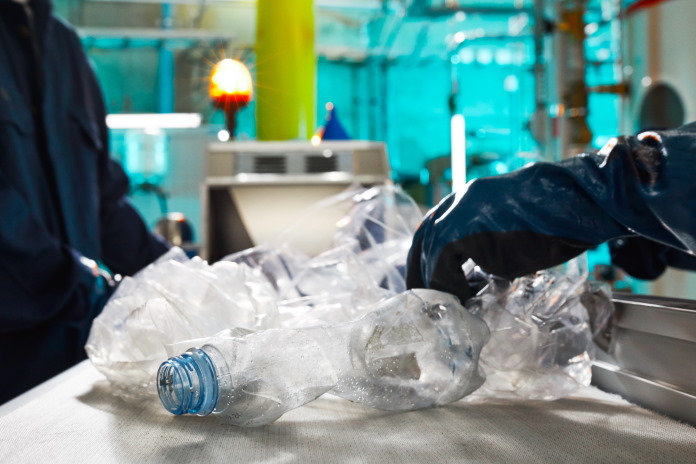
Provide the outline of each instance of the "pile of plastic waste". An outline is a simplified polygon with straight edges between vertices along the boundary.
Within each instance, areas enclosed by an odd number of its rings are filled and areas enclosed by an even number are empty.
[[[406,291],[404,278],[407,253],[422,213],[412,200],[395,186],[352,189],[318,204],[306,212],[308,216],[329,209],[340,212],[331,244],[323,253],[309,257],[293,246],[292,235],[302,233],[307,218],[302,218],[272,242],[230,256],[211,265],[198,258],[190,259],[176,248],[133,277],[124,279],[100,316],[95,320],[86,348],[92,362],[110,381],[115,394],[130,401],[159,396],[165,408],[176,414],[218,414],[234,424],[252,426],[271,423],[287,411],[329,393],[381,409],[408,410],[470,398],[505,397],[552,399],[564,396],[589,383],[593,349],[593,330],[586,305],[591,300],[594,318],[606,320],[612,307],[606,294],[596,292],[588,299],[587,271],[579,258],[563,268],[543,271],[510,283],[482,274],[488,285],[464,307],[451,295],[430,290]]]

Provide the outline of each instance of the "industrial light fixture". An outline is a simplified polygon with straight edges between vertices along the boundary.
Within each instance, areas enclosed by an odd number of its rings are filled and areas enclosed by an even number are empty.
[[[466,184],[466,125],[464,116],[461,114],[454,114],[451,118],[451,165],[452,187],[452,192],[464,192]]]
[[[135,113],[133,114],[110,114],[106,116],[106,124],[111,129],[141,129],[148,130],[178,128],[178,129],[199,127],[202,119],[200,114],[194,113]]]
[[[223,110],[225,115],[226,127],[230,139],[234,139],[236,127],[236,114],[242,108],[248,105],[252,99],[253,93],[253,88],[251,76],[248,69],[244,64],[237,60],[231,59],[223,59],[215,65],[210,76],[209,95],[215,107]]]

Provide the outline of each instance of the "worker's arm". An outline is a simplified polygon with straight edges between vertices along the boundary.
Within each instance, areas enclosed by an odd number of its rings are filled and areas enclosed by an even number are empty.
[[[128,189],[128,180],[121,167],[111,160],[107,160],[107,165],[102,175],[101,192],[101,204],[100,219],[101,231],[100,235],[103,260],[111,271],[125,275],[131,275],[144,267],[166,252],[170,245],[160,238],[152,234],[147,228],[141,217],[126,198],[125,194]]]
[[[597,154],[586,154],[558,163],[536,163],[510,174],[475,180],[463,192],[449,196],[427,214],[415,235],[408,259],[407,287],[427,287],[451,292],[465,301],[472,292],[460,267],[470,258],[486,272],[508,278],[513,278],[561,263],[601,243],[620,237],[639,237],[682,251],[666,261],[681,262],[686,268],[692,263],[682,255],[696,251],[696,217],[692,201],[696,194],[696,123],[675,130],[614,139]]]
[[[161,238],[152,234],[139,214],[128,200],[129,181],[121,166],[110,157],[108,146],[108,130],[106,124],[106,111],[101,90],[93,70],[85,57],[83,61],[86,91],[88,95],[86,99],[91,105],[90,109],[99,140],[98,161],[98,185],[100,198],[99,213],[100,229],[99,233],[102,258],[107,267],[113,272],[125,275],[131,275],[146,266],[168,250],[170,245]]]
[[[96,276],[92,268],[82,263],[80,254],[56,240],[34,216],[31,209],[22,196],[0,172],[0,206],[4,219],[0,227],[0,273],[3,277],[0,281],[0,292],[2,296],[0,316],[0,333],[33,328],[49,322],[67,322],[79,324],[96,316],[108,297],[110,290],[102,278]]]

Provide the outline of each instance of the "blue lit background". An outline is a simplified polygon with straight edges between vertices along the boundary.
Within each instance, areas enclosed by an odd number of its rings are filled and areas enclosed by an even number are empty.
[[[421,10],[442,7],[445,1],[345,1],[317,0],[316,27],[317,75],[317,127],[323,123],[326,102],[333,102],[343,125],[353,138],[386,141],[394,177],[425,208],[450,191],[451,173],[448,168],[452,108],[466,118],[468,179],[509,172],[531,161],[550,158],[540,152],[528,126],[535,107],[535,92],[532,0],[458,1],[461,8],[490,6],[488,13],[424,15]],[[212,108],[207,96],[207,74],[219,58],[236,56],[248,64],[253,74],[254,2],[234,1],[204,5],[164,5],[156,3],[92,2],[81,0],[55,0],[57,11],[77,27],[103,87],[108,111],[114,113],[175,111],[202,113],[205,125],[195,133],[203,148],[223,126],[223,115]],[[145,162],[137,157],[144,140],[125,131],[112,131],[111,144],[113,155],[123,161],[135,184],[150,181],[160,184],[169,196],[169,209],[183,211],[199,226],[200,207],[195,186],[201,181],[203,153],[192,145],[190,157],[182,163],[162,154],[185,145],[187,136],[171,132],[146,142],[157,145],[156,167],[150,178],[142,173]],[[616,15],[614,0],[590,0],[586,17],[587,85],[615,84],[618,41],[612,15]],[[619,131],[619,97],[614,94],[590,94],[589,124],[593,134],[592,146],[598,148]],[[254,101],[238,115],[238,140],[256,138]],[[136,191],[132,198],[151,225],[162,215],[161,204]],[[167,40],[144,37],[140,30],[172,29],[183,33]],[[591,255],[592,264],[609,262],[606,248]],[[162,86],[174,88],[170,101],[163,101]],[[190,37],[185,31],[202,30],[208,35]],[[549,66],[553,67],[553,49],[545,56]],[[512,6],[524,7],[519,13],[509,13]],[[459,87],[453,97],[452,76]],[[465,34],[465,41],[457,41],[457,34]]]
[[[386,2],[394,7],[359,7],[381,2],[357,2],[355,9],[341,6],[352,2],[318,2],[317,24],[317,123],[321,125],[325,102],[333,102],[347,131],[355,139],[386,140],[396,180],[417,180],[429,161],[449,154],[451,74],[456,73],[459,87],[455,100],[456,111],[466,116],[468,165],[471,177],[506,172],[534,159],[537,146],[527,127],[534,108],[532,14],[476,14],[423,17],[403,8],[410,2]],[[164,41],[139,37],[105,36],[103,30],[157,26],[161,5],[141,5],[117,25],[106,6],[72,0],[57,0],[58,11],[76,23],[83,33],[83,41],[100,77],[110,112],[156,112],[169,105],[174,111],[203,113],[206,123],[222,126],[222,114],[215,112],[207,100],[207,75],[213,62],[223,56],[241,57],[253,70],[254,56],[249,43],[237,48],[237,41],[180,39]],[[612,83],[616,78],[613,68],[617,46],[603,3],[592,0],[586,19],[590,24],[586,44],[588,85]],[[598,147],[618,131],[618,96],[607,94],[591,94],[589,122],[594,135],[593,146]],[[173,56],[173,86],[176,90],[171,103],[163,103],[157,89],[162,83],[158,65],[165,50]],[[255,138],[254,102],[239,114],[238,138]],[[463,31],[468,37],[453,55],[452,36]],[[531,2],[500,1],[478,2],[478,4],[531,6]],[[235,35],[234,23],[229,31],[221,30],[218,36]],[[443,2],[431,1],[423,2],[434,8]],[[515,28],[517,37],[508,37]]]

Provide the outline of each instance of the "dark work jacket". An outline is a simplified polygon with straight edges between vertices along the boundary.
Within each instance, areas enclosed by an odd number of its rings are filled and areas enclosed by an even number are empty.
[[[65,369],[85,357],[83,348],[91,322],[103,306],[109,294],[100,278],[81,262],[80,256],[102,263],[114,273],[131,275],[166,251],[167,245],[150,234],[138,214],[126,200],[128,181],[123,171],[108,155],[105,109],[99,86],[76,34],[72,28],[52,15],[50,0],[32,0],[33,22],[29,21],[23,6],[11,0],[0,0],[0,212],[0,351],[4,354],[0,367],[0,403]]]

